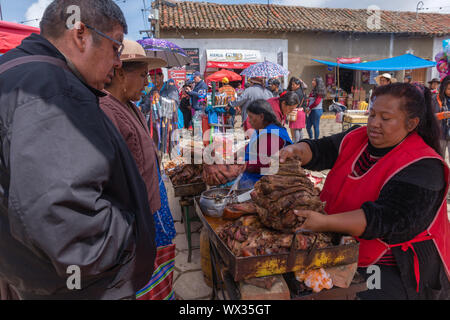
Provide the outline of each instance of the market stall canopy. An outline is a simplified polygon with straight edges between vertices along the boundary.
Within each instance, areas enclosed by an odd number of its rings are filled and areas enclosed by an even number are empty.
[[[411,54],[406,54],[391,58],[374,61],[358,63],[350,64],[342,64],[334,62],[312,59],[314,61],[330,66],[337,67],[345,69],[362,70],[371,71],[389,71],[406,70],[423,68],[434,67],[436,66],[436,62],[431,61],[420,58]]]
[[[15,23],[3,21],[0,21],[0,53],[5,53],[10,50],[16,47],[21,43],[24,38],[28,37],[31,33],[35,33],[39,34],[41,29],[33,27]]]
[[[240,69],[244,69],[256,63],[263,61],[261,54],[259,50],[239,50],[217,49],[212,50],[206,50],[207,57],[207,61],[206,68],[219,68]]]
[[[238,81],[242,80],[242,77],[236,73],[228,70],[223,69],[221,70],[216,72],[209,76],[208,76],[206,80],[209,82],[210,81],[218,82],[222,81],[223,78],[227,78],[230,81]]]

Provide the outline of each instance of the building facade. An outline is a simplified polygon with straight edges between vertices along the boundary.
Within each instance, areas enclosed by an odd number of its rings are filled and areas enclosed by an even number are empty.
[[[199,47],[201,73],[207,71],[207,58],[206,50],[215,49],[244,50],[259,50],[263,58],[281,64],[291,72],[290,76],[300,77],[309,84],[314,77],[320,76],[334,80],[336,85],[338,76],[335,70],[331,70],[326,66],[313,61],[312,59],[335,61],[340,57],[359,57],[363,61],[370,61],[388,58],[408,53],[430,60],[442,49],[442,40],[450,37],[450,15],[408,12],[315,8],[291,6],[252,4],[230,5],[186,1],[161,6],[159,23],[160,37],[171,41],[185,48]],[[369,89],[371,84],[367,80],[367,74],[357,71],[339,74],[340,82]],[[425,82],[436,76],[437,70],[429,68],[392,73],[401,81],[406,73],[413,75],[413,80]]]

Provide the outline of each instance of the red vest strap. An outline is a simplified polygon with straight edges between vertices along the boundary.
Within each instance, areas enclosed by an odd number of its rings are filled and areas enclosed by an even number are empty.
[[[443,164],[447,191],[449,186],[449,169],[444,160],[415,133],[413,133],[380,160],[362,176],[356,178],[350,175],[358,159],[368,144],[367,127],[362,127],[351,132],[341,142],[338,159],[328,175],[320,197],[322,201],[326,203],[325,211],[329,214],[335,214],[355,210],[361,207],[364,202],[376,200],[385,184],[396,174],[413,163],[428,158],[439,159]],[[447,241],[450,234],[450,225],[447,215],[447,200],[443,198],[441,206],[437,212],[433,221],[427,229],[409,242],[393,245],[400,246],[405,252],[410,249],[414,252],[414,270],[418,286],[420,281],[418,257],[413,247],[413,243],[432,239],[446,270],[447,275],[450,280],[450,246]],[[377,262],[390,246],[380,239],[367,240],[359,239],[360,243],[358,262],[359,266],[368,266]],[[428,236],[433,234],[434,238]]]
[[[419,262],[417,254],[412,244],[415,243],[424,241],[428,240],[432,240],[435,236],[424,234],[420,235],[413,239],[409,241],[397,244],[391,245],[389,245],[389,249],[390,248],[401,246],[401,249],[405,252],[409,249],[413,250],[414,258],[414,271],[417,285],[416,290],[419,293],[420,273],[419,266]]]

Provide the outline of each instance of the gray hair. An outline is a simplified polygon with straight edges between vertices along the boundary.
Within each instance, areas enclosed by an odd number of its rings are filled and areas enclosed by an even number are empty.
[[[323,80],[322,77],[318,76],[314,78],[314,79],[316,83],[316,87],[313,88],[312,91],[315,96],[325,97],[326,95],[326,88]]]
[[[116,24],[122,26],[126,35],[128,32],[128,27],[123,12],[117,4],[111,0],[54,0],[46,9],[41,20],[40,25],[41,33],[44,37],[56,39],[60,38],[67,29],[67,25],[73,14],[69,8],[76,6],[79,10],[81,23],[82,22],[104,33],[111,32]],[[93,33],[95,41],[97,40],[96,33]]]

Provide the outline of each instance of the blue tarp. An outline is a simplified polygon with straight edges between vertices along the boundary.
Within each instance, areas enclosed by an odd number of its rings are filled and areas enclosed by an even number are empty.
[[[359,70],[376,71],[391,71],[404,70],[434,67],[436,66],[436,62],[423,59],[418,57],[410,54],[403,55],[391,58],[374,61],[360,63],[350,64],[340,64],[333,62],[326,61],[314,59],[311,60],[330,66],[337,67],[347,69]]]

